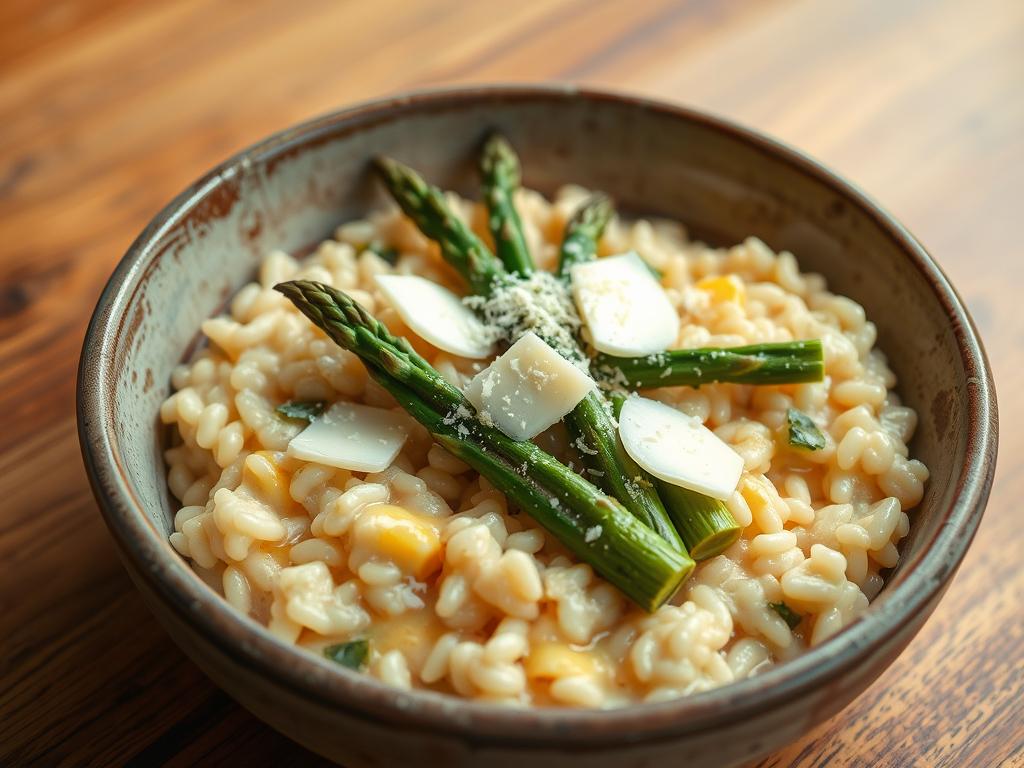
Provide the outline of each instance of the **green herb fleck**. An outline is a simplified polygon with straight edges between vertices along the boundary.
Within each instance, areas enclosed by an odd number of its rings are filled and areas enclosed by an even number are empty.
[[[290,401],[280,405],[276,408],[276,412],[283,417],[289,419],[311,422],[325,410],[326,403],[322,401]]]
[[[378,240],[374,240],[366,245],[365,249],[371,251],[388,263],[393,266],[397,263],[399,252],[394,248],[386,245],[382,242]]]
[[[814,451],[822,449],[826,446],[825,436],[808,415],[791,407],[787,412],[788,438],[790,445]]]
[[[349,669],[358,670],[362,668],[366,662],[369,652],[369,639],[360,639],[325,647],[324,652],[325,657]]]
[[[768,603],[768,605],[786,622],[790,629],[794,629],[802,620],[802,616],[791,608],[784,602]]]

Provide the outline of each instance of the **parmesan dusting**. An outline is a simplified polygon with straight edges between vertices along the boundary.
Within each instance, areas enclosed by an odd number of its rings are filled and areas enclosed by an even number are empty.
[[[582,354],[576,341],[576,334],[580,327],[580,320],[566,286],[554,275],[545,271],[537,271],[525,278],[515,275],[504,276],[495,285],[489,296],[466,296],[462,302],[477,313],[492,335],[491,340],[513,343],[529,332],[533,332],[564,357],[585,371],[588,371],[588,360]]]
[[[578,436],[573,444],[579,451],[587,455],[597,455],[599,451],[587,445],[582,436]]]

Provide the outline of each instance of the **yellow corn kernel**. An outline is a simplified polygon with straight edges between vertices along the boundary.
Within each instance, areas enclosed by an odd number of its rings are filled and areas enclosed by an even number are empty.
[[[568,676],[587,675],[594,675],[598,669],[593,656],[589,653],[574,650],[562,643],[543,643],[534,646],[525,662],[525,668],[528,678],[557,679]]]
[[[289,489],[289,477],[284,473],[279,465],[279,454],[265,450],[252,453],[246,459],[244,464],[243,483],[247,486],[264,501],[275,509],[282,513],[292,507]]]
[[[376,652],[382,655],[392,650],[401,651],[413,669],[420,669],[437,641],[446,629],[433,611],[427,610],[407,612],[391,619],[375,620],[371,633],[372,644]]]
[[[735,275],[726,275],[705,278],[696,283],[695,287],[709,294],[712,301],[716,303],[733,302],[741,305],[745,304],[745,287],[741,279]]]
[[[741,494],[746,501],[752,512],[756,515],[766,508],[771,506],[771,500],[763,486],[758,480],[751,476],[747,476],[741,480],[739,488]]]
[[[749,507],[755,526],[765,533],[777,533],[783,530],[785,519],[781,517],[775,503],[777,493],[773,499],[771,484],[762,476],[746,476],[740,482],[740,492]]]
[[[356,545],[379,554],[419,580],[423,580],[441,568],[441,541],[437,530],[423,519],[398,506],[387,504],[380,504],[367,509],[360,517],[356,533]]]

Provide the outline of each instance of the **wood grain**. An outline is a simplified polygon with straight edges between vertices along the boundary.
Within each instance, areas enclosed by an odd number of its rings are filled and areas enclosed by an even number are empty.
[[[1002,455],[991,505],[967,560],[934,617],[897,663],[846,711],[762,766],[1024,766],[1024,575],[1019,566],[1024,539],[1017,503],[1024,495],[1024,403],[1010,387],[1024,360],[1024,314],[1017,308],[1024,285],[1024,254],[1018,232],[1024,208],[1020,172],[1024,167],[1024,4],[1013,0],[828,3],[811,0],[757,2],[693,0],[542,0],[526,3],[383,0],[252,0],[246,3],[209,0],[67,0],[48,3],[11,0],[0,5],[0,409],[0,559],[0,765],[311,765],[318,760],[262,725],[207,682],[150,618],[120,567],[89,493],[76,444],[73,404],[75,366],[87,317],[116,260],[150,216],[188,182],[224,156],[287,124],[357,100],[415,86],[462,82],[565,79],[632,90],[702,107],[761,128],[808,151],[857,182],[897,214],[933,251],[975,314],[1002,388]]]

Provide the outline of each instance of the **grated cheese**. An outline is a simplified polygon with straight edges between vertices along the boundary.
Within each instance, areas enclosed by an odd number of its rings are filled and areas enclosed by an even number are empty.
[[[564,284],[552,274],[544,271],[538,271],[525,278],[515,275],[505,276],[496,283],[490,296],[470,296],[463,299],[465,305],[476,312],[490,332],[492,341],[503,340],[511,344],[516,342],[527,333],[534,333],[556,351],[582,369],[587,370],[588,361],[578,347],[576,336],[581,324],[568,291]]]

